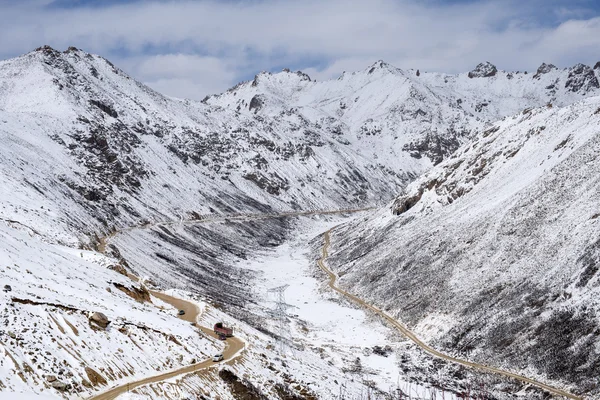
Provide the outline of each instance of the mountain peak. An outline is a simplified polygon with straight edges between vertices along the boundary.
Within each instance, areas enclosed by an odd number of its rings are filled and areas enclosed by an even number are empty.
[[[35,49],[32,53],[39,53],[44,55],[51,56],[55,57],[61,54],[67,54],[71,53],[82,52],[82,50],[78,49],[79,48],[73,46],[69,46],[66,50],[62,52],[54,48],[49,45],[44,45]]]
[[[387,67],[390,65],[381,59],[377,61],[370,66],[372,68],[382,68]]]
[[[288,68],[284,68],[282,71],[282,73],[291,74],[295,75],[301,78],[301,80],[312,81],[312,80],[309,75],[299,70],[297,71],[292,71]]]
[[[367,68],[367,74],[371,74],[378,70],[386,71],[391,72],[402,72],[400,69],[382,60],[378,60]]]
[[[47,54],[53,54],[58,53],[60,52],[48,45],[44,45],[35,49],[34,52],[37,52]]]
[[[468,73],[469,78],[478,78],[491,77],[496,75],[498,70],[495,65],[487,61],[477,65],[476,68]]]
[[[70,46],[63,52],[65,53],[69,53],[79,52],[83,51],[74,46]]]
[[[553,70],[557,69],[557,67],[555,65],[551,64],[542,63],[538,68],[535,75],[533,77],[534,79],[540,77],[541,75],[546,74]]]
[[[288,68],[284,68],[281,72],[277,73],[272,73],[267,71],[263,71],[257,74],[252,81],[251,86],[254,87],[258,86],[263,80],[268,80],[272,78],[272,77],[276,78],[281,79],[281,77],[290,77],[286,79],[292,79],[302,81],[313,82],[309,75],[301,71],[292,71]]]

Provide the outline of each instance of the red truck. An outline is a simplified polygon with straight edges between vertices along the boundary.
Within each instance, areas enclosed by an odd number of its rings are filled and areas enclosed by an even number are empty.
[[[220,336],[231,337],[233,336],[233,328],[227,327],[224,326],[222,322],[219,322],[214,325],[214,333]]]

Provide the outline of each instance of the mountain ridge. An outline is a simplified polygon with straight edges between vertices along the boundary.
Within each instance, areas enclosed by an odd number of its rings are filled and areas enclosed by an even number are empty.
[[[527,110],[478,134],[472,143],[464,145],[448,159],[417,179],[385,209],[354,224],[348,224],[335,234],[342,237],[331,256],[335,260],[343,285],[396,315],[435,345],[474,360],[506,365],[563,383],[591,396],[597,395],[593,383],[598,370],[598,274],[598,248],[597,203],[599,183],[597,174],[600,114],[600,97],[593,97],[563,108],[545,107]],[[412,289],[420,283],[420,291]]]
[[[264,353],[273,332],[252,330],[267,319],[252,288],[262,274],[246,267],[292,238],[295,231],[309,223],[298,218],[278,218],[262,221],[228,220],[227,215],[387,206],[336,231],[331,261],[344,287],[353,288],[407,323],[436,346],[500,365],[505,362],[537,377],[587,393],[597,364],[593,319],[586,317],[582,303],[595,310],[597,243],[592,240],[598,219],[583,212],[594,205],[598,109],[600,68],[578,65],[562,70],[543,64],[535,74],[506,72],[484,63],[477,74],[445,74],[399,69],[380,60],[362,70],[320,83],[300,72],[265,73],[201,102],[168,98],[134,79],[105,59],[70,46],[64,53],[45,46],[20,57],[0,62],[0,228],[0,260],[16,298],[53,300],[39,305],[14,304],[7,295],[0,300],[29,334],[6,345],[19,367],[26,365],[46,372],[62,362],[81,390],[85,376],[80,362],[53,345],[53,355],[34,360],[16,343],[40,344],[45,331],[33,329],[56,317],[72,321],[88,342],[101,334],[109,352],[76,346],[90,360],[117,360],[135,365],[136,377],[154,368],[155,354],[162,354],[169,365],[189,363],[192,356],[173,344],[164,354],[155,349],[173,333],[187,338],[193,331],[179,323],[170,329],[166,315],[154,320],[150,304],[138,305],[110,288],[129,284],[108,266],[126,266],[161,285],[201,292],[203,299],[221,307],[210,312],[223,318],[233,318],[259,342]],[[122,325],[134,321],[133,338],[146,336],[142,320],[161,333],[146,348],[154,357],[127,359],[136,350],[115,331],[100,334],[89,330],[82,315],[58,314],[54,305],[106,311]],[[9,359],[3,380],[16,387],[43,388],[43,377],[32,373],[28,382],[19,381]],[[321,375],[339,376],[344,360],[331,364],[317,352],[309,358]],[[565,335],[565,345],[557,344],[555,326],[568,327],[571,320],[584,339],[578,344],[575,335]],[[92,251],[106,235],[124,231],[107,249],[108,257],[100,257]],[[201,220],[203,216],[226,217],[211,226],[181,224],[185,220]],[[423,363],[412,370],[434,376],[443,368]],[[251,352],[260,369],[241,369],[279,378]],[[203,340],[193,351],[204,357],[215,346]],[[444,371],[445,383],[460,387],[452,377],[455,371]],[[567,244],[572,231],[587,239]],[[505,320],[494,319],[483,306],[499,312]],[[560,369],[552,345],[567,362]],[[66,322],[47,334],[56,339]],[[550,344],[533,343],[532,331]],[[127,356],[114,355],[121,344],[127,348]],[[507,342],[513,343],[523,354],[512,354]],[[552,198],[550,205],[540,203],[540,194]],[[570,263],[562,270],[552,257]]]

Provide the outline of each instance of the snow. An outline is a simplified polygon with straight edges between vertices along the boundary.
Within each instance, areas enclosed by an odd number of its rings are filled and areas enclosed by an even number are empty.
[[[421,337],[438,348],[475,361],[502,366],[565,388],[584,387],[597,376],[592,364],[597,357],[598,336],[578,331],[591,332],[598,323],[598,278],[590,269],[597,259],[598,228],[595,216],[598,212],[598,133],[600,98],[594,97],[563,108],[537,108],[500,121],[490,129],[480,133],[473,142],[458,149],[453,156],[416,180],[388,207],[333,232],[332,264],[338,272],[343,271],[342,286],[392,312]],[[359,251],[366,256],[351,259]],[[409,199],[417,199],[407,210]],[[559,333],[563,328],[572,334]]]
[[[125,277],[108,269],[107,266],[116,262],[97,253],[44,243],[30,233],[0,224],[0,269],[3,285],[10,285],[11,291],[2,293],[0,304],[3,310],[2,348],[5,355],[0,361],[1,379],[7,389],[40,390],[44,388],[40,377],[45,374],[60,375],[65,367],[69,365],[67,383],[76,384],[80,393],[88,392],[80,383],[88,379],[82,368],[90,367],[117,382],[152,374],[157,366],[188,365],[192,358],[204,358],[213,353],[215,348],[209,340],[197,340],[197,334],[189,324],[177,319],[174,311],[159,311],[155,306],[135,301],[114,287],[114,282],[130,288],[133,284]],[[107,315],[111,323],[106,331],[92,329],[87,320],[87,313],[101,312]],[[186,348],[169,343],[169,334],[186,343]],[[12,299],[19,299],[33,304],[16,304]],[[23,370],[25,382],[15,374]],[[28,349],[38,349],[31,353]]]
[[[7,392],[2,395],[4,396],[8,396],[5,398],[12,400],[44,400],[55,399],[56,397],[51,396],[47,396],[40,394],[21,393],[17,392]],[[134,398],[130,398],[131,400]]]
[[[106,387],[87,388],[86,365],[108,380],[110,386],[177,367],[214,354],[218,348],[156,298],[152,304],[138,303],[114,286],[136,287],[130,280],[106,267],[127,261],[129,269],[172,294],[197,301],[207,324],[220,320],[235,324],[248,346],[231,367],[236,374],[272,394],[276,384],[297,384],[333,399],[344,385],[349,394],[360,395],[371,379],[383,390],[409,384],[423,393],[442,368],[444,383],[459,391],[450,368],[438,367],[373,317],[330,292],[314,266],[316,235],[344,220],[336,217],[261,220],[217,218],[280,211],[354,208],[384,204],[403,192],[391,207],[422,190],[418,203],[401,217],[392,216],[387,207],[334,230],[334,264],[346,284],[374,303],[387,305],[427,340],[456,352],[445,340],[457,336],[457,322],[467,320],[461,306],[477,299],[482,289],[519,282],[545,282],[544,290],[562,297],[536,316],[531,326],[538,327],[562,307],[586,305],[597,311],[597,276],[580,288],[585,253],[594,254],[598,189],[596,162],[599,92],[585,68],[549,69],[537,76],[501,71],[489,78],[402,70],[380,61],[359,72],[343,74],[338,80],[315,82],[300,73],[262,74],[202,103],[168,98],[139,83],[102,58],[73,48],[63,52],[43,48],[0,64],[0,276],[13,289],[0,297],[2,316],[0,379],[2,391],[44,392],[49,374],[74,385],[72,396],[87,396]],[[290,283],[285,300],[293,306],[289,330],[293,352],[278,352],[266,289]],[[226,385],[213,370],[205,376],[180,377],[189,383],[189,396],[211,387],[223,398],[232,398]],[[112,321],[107,331],[91,329],[87,313],[102,312]],[[358,358],[368,377],[345,373]],[[373,354],[372,347],[390,345],[394,352],[386,357]],[[103,256],[96,252],[101,238],[114,233]],[[420,279],[432,279],[421,292],[413,274],[417,264]],[[521,225],[531,227],[534,233],[511,238]],[[454,252],[475,254],[457,261],[444,258]],[[523,361],[525,372],[544,377],[544,373]],[[426,295],[428,301],[406,305],[402,300]],[[508,310],[498,310],[499,317],[479,316],[499,324]],[[542,243],[531,253],[526,250],[534,239]],[[141,398],[151,398],[152,390],[143,387]],[[473,357],[488,357],[483,349],[476,349]],[[186,346],[174,345],[170,334]],[[164,385],[178,391],[173,380]]]

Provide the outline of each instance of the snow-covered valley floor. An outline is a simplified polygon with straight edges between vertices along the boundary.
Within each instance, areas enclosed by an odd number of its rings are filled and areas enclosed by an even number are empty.
[[[201,317],[202,326],[210,326],[218,320],[236,326],[237,333],[248,345],[241,358],[231,365],[216,368],[207,374],[176,378],[157,385],[161,394],[171,392],[178,397],[182,387],[189,396],[201,393],[209,398],[235,399],[228,387],[227,374],[232,373],[252,387],[258,388],[269,396],[287,387],[296,387],[321,399],[345,398],[350,399],[376,398],[387,399],[399,390],[429,400],[434,392],[442,394],[440,387],[448,389],[444,394],[445,399],[455,399],[454,393],[463,391],[474,380],[459,367],[440,363],[424,354],[396,331],[387,327],[379,318],[356,307],[327,286],[325,277],[316,266],[316,257],[323,244],[322,232],[349,220],[348,216],[328,215],[255,221],[266,226],[281,224],[287,227],[286,238],[276,245],[272,242],[248,252],[246,259],[230,260],[236,268],[246,270],[251,278],[245,284],[251,293],[247,298],[257,300],[246,305],[251,312],[262,318],[262,324],[245,322],[207,304]],[[138,273],[138,267],[156,247],[165,249],[166,241],[156,241],[147,246],[143,240],[155,238],[152,234],[157,229],[183,239],[190,228],[180,225],[168,231],[158,226],[128,231],[126,235],[118,235],[114,240],[117,247],[125,243],[137,244],[123,253],[133,271]],[[65,277],[75,268],[95,273],[98,286],[117,279],[127,279],[105,268],[114,261],[90,251],[67,251],[71,263],[65,266]],[[182,346],[205,347],[193,353],[209,357],[213,350],[206,339],[180,334]],[[230,236],[248,223],[218,222],[206,224],[206,233],[231,229]],[[153,370],[140,368],[128,378],[112,379],[110,383],[133,381],[162,372],[161,368]],[[30,293],[34,286],[26,285],[15,278],[11,283],[14,290],[36,297],[47,294],[38,289]],[[193,281],[186,282],[169,263],[162,262],[162,272],[182,281],[181,288],[194,289]],[[105,308],[109,316],[118,315],[128,320],[134,318],[126,313],[131,307]],[[5,343],[24,365],[34,363],[9,342]],[[146,387],[134,393],[146,399],[155,399],[156,388]],[[154,321],[150,312],[158,317],[161,310],[144,305],[144,321]],[[182,354],[177,361],[170,361],[168,367],[189,364],[189,355]],[[284,318],[275,312],[276,300],[284,300],[286,313]],[[35,239],[21,232],[23,241],[27,246],[42,247]],[[169,324],[160,330],[173,331],[171,319],[152,323],[157,326]],[[97,364],[95,351],[83,357],[92,365]],[[32,262],[35,276],[43,275],[43,266]],[[287,285],[282,299],[271,289]],[[154,365],[151,357],[138,363],[149,368]],[[186,298],[186,291],[182,291],[171,292]],[[63,298],[56,297],[55,303],[65,302],[64,291]],[[194,299],[204,303],[205,299],[195,294]],[[13,381],[11,386],[21,386],[24,392],[27,385],[18,385]],[[80,331],[85,331],[83,324],[76,323]],[[142,306],[138,303],[132,302],[134,310]],[[160,354],[157,347],[148,353]],[[53,372],[49,363],[45,373]],[[18,248],[6,248],[9,254]],[[202,279],[202,270],[198,270],[198,279]],[[89,261],[97,265],[89,269]],[[128,296],[120,296],[126,304]],[[7,358],[6,367],[12,365]]]
[[[263,300],[261,305],[267,312],[271,311],[269,329],[283,337],[277,345],[278,351],[293,356],[301,355],[303,348],[319,349],[323,358],[343,372],[345,381],[357,381],[370,384],[374,383],[378,389],[393,394],[398,389],[428,398],[434,389],[408,382],[408,378],[400,368],[401,353],[400,342],[405,340],[398,333],[382,324],[380,320],[357,308],[326,286],[325,276],[319,273],[310,243],[315,237],[348,219],[343,217],[317,217],[304,220],[300,224],[296,235],[270,253],[248,263],[247,268],[261,273],[254,290]],[[286,305],[287,321],[282,324],[275,310],[282,299]],[[283,299],[272,289],[284,286]],[[454,395],[447,391],[446,398],[453,399]],[[311,244],[320,244],[320,238]],[[344,392],[342,381],[340,395]]]
[[[430,366],[432,362],[394,330],[386,327],[379,318],[358,309],[327,287],[325,276],[320,273],[315,260],[315,248],[322,246],[321,234],[334,226],[348,220],[349,216],[317,216],[311,217],[290,218],[278,222],[294,227],[286,240],[276,246],[264,246],[245,261],[235,261],[236,267],[248,270],[253,278],[249,286],[251,297],[259,301],[246,305],[255,314],[263,318],[263,324],[250,324],[235,318],[210,305],[200,318],[202,326],[210,326],[218,320],[235,326],[237,334],[248,344],[240,360],[231,365],[214,370],[202,376],[191,375],[137,390],[135,394],[147,399],[153,398],[153,393],[173,393],[175,397],[198,394],[226,399],[232,398],[221,375],[225,369],[270,395],[278,382],[298,384],[320,399],[335,399],[341,395],[347,399],[378,398],[385,399],[400,391],[429,400],[433,392],[443,393],[428,383],[416,384],[416,380],[438,384],[444,380],[427,375],[431,369],[415,368],[413,363]],[[136,242],[142,247],[141,241],[151,236],[147,229],[139,229],[115,238],[114,243],[123,253],[132,267],[136,268],[136,254],[130,250],[124,251],[120,245]],[[289,285],[284,292],[287,315],[283,323],[275,312],[277,295],[269,290],[283,285]],[[179,225],[170,231],[181,238],[190,230]],[[454,382],[447,386],[456,391],[460,390],[460,383]],[[455,399],[454,394],[448,390],[444,395],[446,399]],[[215,226],[204,226],[215,230],[224,229],[220,222]],[[183,286],[190,287],[189,282]]]

